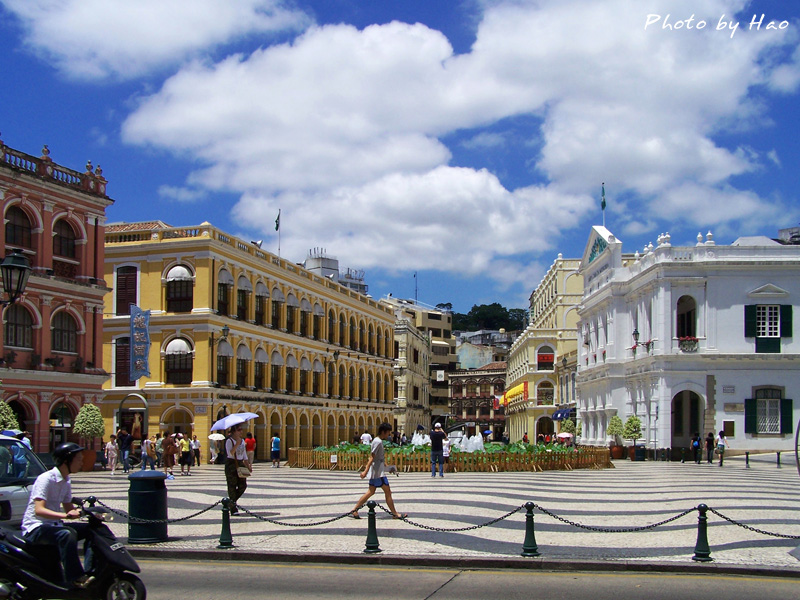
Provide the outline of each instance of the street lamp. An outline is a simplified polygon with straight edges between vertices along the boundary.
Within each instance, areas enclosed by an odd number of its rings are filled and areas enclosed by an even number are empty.
[[[568,363],[566,356],[563,356],[562,359],[562,366],[565,371]]]
[[[4,292],[9,295],[9,300],[0,300],[0,305],[5,305],[12,304],[21,297],[27,284],[30,274],[32,270],[28,258],[24,255],[20,249],[14,249],[11,253],[6,256],[0,264],[0,271],[2,271],[2,279]]]
[[[638,344],[639,339],[640,335],[638,328],[634,328],[632,335],[635,344]]]

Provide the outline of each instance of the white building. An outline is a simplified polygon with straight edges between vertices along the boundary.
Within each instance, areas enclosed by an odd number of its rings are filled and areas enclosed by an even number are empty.
[[[622,255],[622,242],[604,227],[593,226],[581,263],[585,294],[579,311],[578,378],[579,416],[583,424],[583,444],[608,445],[607,420],[616,413],[624,420],[634,414],[642,420],[644,440],[648,448],[687,448],[692,435],[725,430],[733,451],[769,451],[794,449],[794,426],[800,414],[795,398],[800,381],[800,341],[793,338],[792,308],[800,303],[800,246],[782,244],[765,237],[741,238],[729,246],[716,246],[710,233],[692,246],[672,247],[669,235],[659,236],[657,248],[651,244],[641,253]]]

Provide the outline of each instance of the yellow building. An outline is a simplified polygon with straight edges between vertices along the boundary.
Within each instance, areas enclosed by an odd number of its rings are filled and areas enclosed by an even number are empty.
[[[526,433],[530,441],[534,442],[539,434],[546,436],[556,433],[556,421],[568,415],[576,403],[575,390],[578,308],[583,292],[583,281],[579,273],[580,259],[564,259],[560,254],[530,297],[530,324],[511,346],[507,363],[507,390],[505,394],[507,431],[511,441],[520,441]]]
[[[196,434],[206,458],[211,424],[222,415],[248,410],[259,415],[246,426],[257,437],[257,458],[268,458],[270,437],[280,436],[283,457],[289,447],[333,445],[393,419],[393,310],[334,281],[220,231],[210,224],[176,228],[157,222],[110,224],[105,231],[105,280],[112,293],[106,296],[104,327],[104,362],[113,372],[102,405],[108,431],[130,422],[149,435],[164,431]],[[150,311],[149,375],[130,381],[130,304]]]

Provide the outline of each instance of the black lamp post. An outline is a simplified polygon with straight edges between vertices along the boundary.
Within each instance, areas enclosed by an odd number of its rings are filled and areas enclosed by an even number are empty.
[[[18,300],[24,292],[31,272],[32,270],[28,258],[18,249],[14,249],[11,253],[6,256],[0,264],[0,271],[2,271],[2,279],[4,292],[8,294],[9,300],[0,300],[0,305],[5,305],[12,304]]]
[[[639,339],[640,335],[638,328],[634,328],[632,335],[634,340],[634,344],[638,344]]]
[[[562,367],[565,371],[568,363],[566,356],[562,357]]]

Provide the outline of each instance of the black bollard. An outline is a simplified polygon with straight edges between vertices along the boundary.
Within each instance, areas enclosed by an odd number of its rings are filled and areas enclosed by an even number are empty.
[[[228,549],[234,547],[230,525],[230,499],[226,497],[222,499],[222,528],[217,549]]]
[[[685,463],[685,449],[683,448],[681,448],[681,463]]]
[[[782,468],[781,465],[780,452],[777,452],[777,468]]]
[[[746,468],[750,468],[749,453],[750,455],[749,451],[745,453],[746,455]]]
[[[371,500],[366,503],[369,510],[368,515],[368,529],[365,550],[364,548],[364,553],[379,553],[382,551],[379,546],[379,544],[376,527],[376,516],[375,512],[376,502]]]
[[[521,556],[528,557],[533,557],[540,556],[535,538],[534,522],[533,515],[534,503],[529,502],[525,504],[526,511],[526,531]]]
[[[699,512],[698,521],[698,532],[694,555],[691,560],[702,562],[709,562],[714,560],[710,555],[710,549],[707,534],[707,516],[708,506],[704,504],[700,504],[697,508]]]

